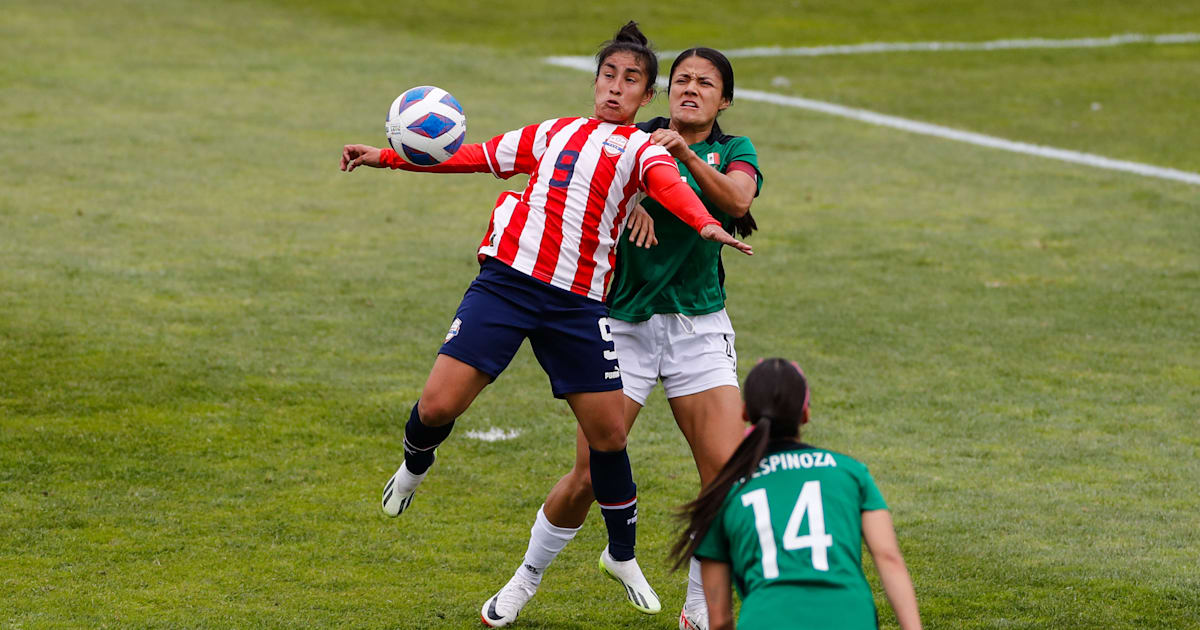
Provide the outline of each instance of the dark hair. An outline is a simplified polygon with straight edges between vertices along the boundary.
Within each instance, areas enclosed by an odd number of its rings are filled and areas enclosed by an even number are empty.
[[[722,82],[722,96],[727,102],[732,103],[734,98],[734,74],[732,66],[728,58],[718,50],[707,47],[693,47],[682,52],[676,57],[670,68],[669,79],[673,79],[674,72],[681,62],[689,58],[695,56],[703,58],[713,64],[720,74]],[[745,238],[758,228],[757,223],[749,211],[744,215],[733,220],[734,231],[740,238]],[[720,135],[720,126],[714,121],[714,129]],[[672,85],[669,81],[668,88],[668,94]]]
[[[658,70],[658,58],[648,38],[640,30],[636,21],[630,21],[618,30],[613,39],[605,43],[596,56],[597,65],[596,76],[600,74],[600,69],[606,59],[617,52],[627,52],[632,53],[641,65],[647,76],[647,90],[654,91]]]
[[[749,210],[743,216],[733,219],[733,226],[734,230],[740,238],[746,238],[754,231],[758,229],[757,223]]]
[[[669,78],[673,78],[674,72],[679,64],[686,59],[695,56],[701,57],[713,64],[720,74],[722,82],[722,95],[725,100],[732,103],[734,96],[734,74],[731,64],[726,56],[718,50],[706,47],[694,47],[680,53],[675,59],[670,69]],[[671,87],[668,83],[668,93]]]
[[[743,390],[747,416],[754,424],[752,431],[744,438],[723,468],[701,491],[698,497],[680,508],[678,515],[686,524],[682,533],[670,551],[670,557],[674,559],[673,569],[678,569],[688,560],[701,543],[711,524],[717,516],[726,497],[735,484],[752,474],[766,452],[769,443],[778,440],[798,441],[802,424],[809,404],[809,391],[805,376],[796,363],[780,358],[761,360],[746,378]]]

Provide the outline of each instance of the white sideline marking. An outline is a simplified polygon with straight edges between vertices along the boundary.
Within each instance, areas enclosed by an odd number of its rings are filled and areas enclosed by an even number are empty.
[[[1039,38],[1007,39],[978,42],[877,42],[850,45],[832,45],[809,47],[754,47],[722,51],[730,58],[793,56],[817,56],[903,52],[982,51],[1046,48],[1087,48],[1108,47],[1140,43],[1161,44],[1200,43],[1200,33],[1185,33],[1150,35],[1135,33],[1128,33],[1099,38],[1053,39]],[[673,58],[679,51],[661,54]]]
[[[1093,154],[1010,140],[981,134],[801,97],[789,96],[754,90],[735,89],[735,98],[810,110],[876,125],[975,145],[1106,169],[1200,185],[1200,174],[1140,163],[1109,158]],[[1082,47],[1111,46],[1138,42],[1161,43],[1181,43],[1200,42],[1200,34],[1184,33],[1153,36],[1130,34],[1101,38],[1065,40],[1027,39],[972,43],[941,42],[882,44],[863,44],[856,47],[827,46],[805,49],[777,49],[785,51],[863,48],[856,52],[885,52],[882,48],[867,50],[863,47],[892,46],[894,50],[918,50],[899,46],[926,46],[920,50],[991,50],[1003,48],[1036,47]],[[595,71],[593,58],[580,56],[554,56],[544,59],[549,64],[589,72]],[[847,52],[825,52],[819,54],[851,54]],[[741,49],[753,52],[773,49]],[[660,78],[659,87],[665,87],[665,80]]]
[[[597,69],[592,65],[596,63],[592,57],[582,56],[552,56],[544,59],[544,61],[550,64],[589,72],[593,72]]]
[[[811,110],[872,124],[981,146],[1090,166],[1200,185],[1200,174],[1140,163],[1109,158],[1098,155],[1015,141],[902,118],[826,102],[753,90],[736,89],[734,94],[737,98]]]
[[[789,56],[803,56],[807,57],[895,52],[988,51],[1022,49],[1055,48],[1088,48],[1109,47],[1142,43],[1163,45],[1174,44],[1200,43],[1200,33],[1182,33],[1151,35],[1136,33],[1128,33],[1106,37],[1063,39],[1031,38],[994,40],[981,42],[874,42],[849,45],[831,45],[808,47],[758,47],[724,50],[725,55],[730,58],[743,58]],[[592,56],[558,56],[548,58],[549,63],[594,71]],[[659,53],[660,58],[672,58],[682,51],[664,51]]]
[[[514,439],[520,435],[520,431],[514,430],[505,430],[497,428],[492,428],[486,431],[481,431],[473,430],[466,432],[465,436],[469,438],[476,439],[487,442],[491,442]]]

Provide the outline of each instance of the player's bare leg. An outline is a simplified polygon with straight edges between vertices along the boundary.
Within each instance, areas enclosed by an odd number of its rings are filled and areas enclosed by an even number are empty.
[[[636,490],[625,446],[627,434],[622,411],[624,395],[620,390],[607,392],[568,395],[567,399],[589,444],[590,468],[593,492],[605,521],[609,536],[609,544],[601,553],[599,564],[602,571],[622,585],[628,601],[635,609],[648,614],[656,614],[662,610],[658,594],[650,587],[636,561],[634,551],[636,536],[637,507]]]
[[[724,385],[694,394],[670,398],[668,401],[677,424],[691,448],[702,486],[716,476],[743,439],[746,426],[742,419],[743,402],[738,387]]]
[[[591,485],[589,444],[581,427],[577,427],[577,434],[575,460],[571,471],[559,479],[546,498],[543,510],[549,522],[555,526],[577,528],[583,524],[595,499]],[[624,418],[627,435],[631,431],[642,406],[626,396],[622,396],[624,403]]]
[[[582,428],[578,426],[574,464],[571,470],[557,481],[541,507],[531,528],[530,538],[525,556],[510,581],[483,605],[480,618],[490,627],[502,627],[512,622],[535,593],[547,568],[581,528],[594,501],[590,475],[590,449]],[[642,406],[627,397],[623,397],[626,433],[631,429]]]
[[[694,460],[703,486],[716,476],[743,438],[745,427],[742,417],[743,402],[738,388],[726,385],[717,387],[698,393],[669,399],[673,414],[693,453]],[[680,630],[708,630],[707,606],[702,583],[699,562],[693,558],[690,563],[687,592],[679,623]]]
[[[449,355],[438,354],[422,392],[418,404],[421,422],[429,426],[442,426],[452,422],[469,408],[474,400],[491,381],[491,377],[478,369]]]
[[[398,516],[410,505],[416,489],[423,480],[434,460],[437,446],[448,437],[455,419],[464,412],[478,395],[491,382],[491,377],[478,369],[448,355],[438,354],[419,401],[412,409],[405,430],[404,443],[405,461],[383,488],[382,509],[388,516]]]

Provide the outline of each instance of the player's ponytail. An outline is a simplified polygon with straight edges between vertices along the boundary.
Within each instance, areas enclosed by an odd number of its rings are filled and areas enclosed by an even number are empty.
[[[701,543],[711,524],[719,514],[725,499],[734,486],[752,475],[767,451],[769,443],[776,440],[799,440],[800,426],[808,419],[809,392],[806,380],[798,365],[784,359],[775,358],[760,361],[746,378],[743,390],[747,417],[755,424],[716,477],[706,484],[696,499],[681,507],[678,515],[686,524],[678,539],[670,551],[670,556],[674,561],[673,568],[677,569],[687,562]]]
[[[739,238],[745,239],[754,231],[758,229],[756,221],[749,210],[744,215],[733,220],[733,228]]]
[[[719,513],[725,498],[736,482],[751,474],[766,451],[771,430],[771,419],[764,417],[757,422],[739,445],[726,464],[712,481],[703,487],[698,497],[680,508],[678,515],[686,524],[682,533],[670,551],[669,557],[674,560],[673,569],[678,569],[687,563],[707,532],[710,525]]]
[[[628,52],[634,55],[642,67],[647,77],[647,91],[653,91],[657,79],[658,67],[658,58],[648,38],[643,34],[635,21],[630,21],[618,30],[613,39],[605,43],[596,56],[597,65],[596,76],[598,77],[604,61],[613,54],[620,52]]]

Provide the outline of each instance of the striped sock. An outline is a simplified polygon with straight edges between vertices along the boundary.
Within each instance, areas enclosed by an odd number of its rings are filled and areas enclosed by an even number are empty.
[[[424,474],[434,462],[434,451],[450,434],[454,425],[454,421],[442,426],[430,427],[421,422],[418,411],[419,400],[412,408],[409,419],[405,428],[404,443],[405,465],[409,472],[415,475]]]
[[[623,561],[633,559],[636,540],[637,507],[636,486],[633,481],[628,455],[625,449],[614,452],[607,452],[590,449],[590,469],[593,489],[608,531],[609,543],[609,554],[614,560]]]

